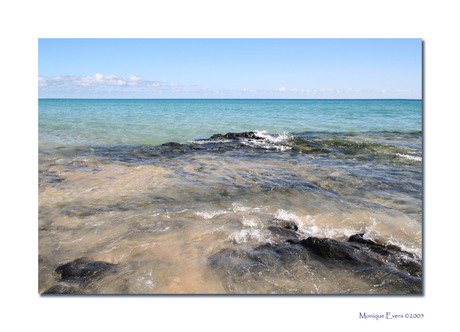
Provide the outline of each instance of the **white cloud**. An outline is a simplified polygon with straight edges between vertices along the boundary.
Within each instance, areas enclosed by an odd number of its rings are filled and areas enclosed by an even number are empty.
[[[72,76],[57,76],[47,79],[39,74],[38,79],[38,83],[39,91],[44,92],[89,92],[93,91],[106,92],[120,92],[118,91],[130,92],[134,91],[133,87],[141,90],[158,91],[157,88],[162,87],[169,88],[182,86],[181,84],[173,83],[168,84],[163,82],[147,80],[143,79],[139,76],[132,74],[127,78],[114,75],[109,75],[105,76],[97,72],[94,76],[86,76],[82,77]]]
[[[243,93],[253,95],[269,95],[275,92],[281,92],[293,98],[296,93],[298,98],[300,93],[322,98],[336,93],[350,97],[355,94],[357,95],[374,94],[378,93],[387,95],[409,93],[414,91],[401,89],[395,90],[360,90],[352,88],[338,89],[322,88],[312,89],[314,88],[306,89],[305,87],[295,88],[287,88],[283,87],[267,90],[254,88],[234,89],[223,89],[217,90],[205,88],[201,88],[196,85],[189,85],[187,90],[182,84],[176,83],[148,80],[134,74],[131,74],[128,78],[114,75],[104,75],[99,72],[92,76],[56,76],[49,78],[39,75],[37,81],[39,92],[49,95],[63,93],[70,94],[87,93],[91,94],[110,93],[125,93],[142,94],[147,95],[151,93],[159,93],[216,94],[221,94],[230,96]]]
[[[46,79],[42,76],[38,76],[38,86],[41,87],[47,86]]]
[[[214,92],[207,89],[209,88],[204,87],[206,88],[201,88],[190,90],[185,90],[186,93],[201,93]]]
[[[348,93],[349,92],[360,92],[360,90],[358,89],[348,88],[350,89],[344,91]],[[343,92],[341,91],[339,90],[339,92]]]
[[[142,82],[142,78],[133,74],[131,74],[126,83],[129,86],[134,86],[138,85],[138,83]]]
[[[116,85],[120,85],[120,86],[128,84],[128,81],[132,85],[137,85],[137,83],[143,81],[139,78],[138,80],[136,76],[136,80],[128,79],[128,80],[123,77],[118,77],[114,75],[103,76],[103,75],[98,73],[93,76],[86,76],[82,78],[73,78],[72,83],[76,85],[89,86],[93,86],[110,85],[108,86]],[[135,75],[131,75],[130,78],[133,76]]]
[[[131,76],[130,74],[129,80],[132,81],[136,81],[141,80],[141,77],[137,76],[133,74]]]

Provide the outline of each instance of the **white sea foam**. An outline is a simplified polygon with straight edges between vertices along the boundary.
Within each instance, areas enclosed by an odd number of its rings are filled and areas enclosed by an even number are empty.
[[[221,210],[217,211],[208,211],[196,212],[196,214],[204,219],[210,219],[216,216],[224,214],[230,213],[229,211]]]
[[[301,218],[299,217],[295,214],[291,212],[288,212],[282,209],[279,209],[275,214],[275,218],[278,219],[282,220],[291,221],[298,223],[301,221]]]
[[[285,133],[277,135],[270,135],[267,131],[263,130],[262,131],[256,130],[254,132],[257,137],[263,138],[263,140],[256,140],[250,139],[242,140],[242,143],[250,146],[254,146],[266,149],[276,149],[282,151],[289,150],[293,148],[286,145],[279,144],[285,142],[290,139],[291,135],[285,132]]]
[[[245,206],[242,205],[242,204],[235,202],[233,204],[232,202],[232,207],[234,212],[246,212],[250,210],[252,208]]]
[[[274,144],[270,142],[253,140],[243,140],[242,143],[249,146],[262,148],[265,149],[274,149],[282,151],[291,150],[292,148],[293,147],[283,145],[275,144]]]
[[[399,241],[392,237],[390,237],[390,238],[386,243],[386,245],[394,245],[400,247],[402,251],[403,251],[414,254],[420,258],[422,257],[422,252],[421,248],[416,248],[411,245],[406,244]],[[412,260],[408,255],[404,254],[402,254],[402,258],[410,261]]]
[[[189,143],[198,144],[217,143],[215,142],[221,143],[225,143],[232,142],[232,140],[228,139],[224,139],[216,141],[217,140],[206,139],[202,139],[204,140],[190,140],[188,141]]]
[[[252,207],[246,206],[240,203],[236,202],[235,202],[233,203],[232,204],[232,209],[234,213],[241,212],[259,212],[262,210],[267,208],[266,206]]]
[[[272,135],[264,130],[255,130],[254,132],[257,137],[263,138],[263,140],[254,139],[250,138],[241,138],[239,141],[243,144],[254,147],[258,147],[266,149],[276,149],[282,151],[293,149],[289,146],[279,144],[285,142],[293,136],[285,132],[282,134],[276,135],[278,134]],[[191,141],[191,140],[187,142],[195,144],[220,143],[226,143],[234,141],[230,139],[219,139],[218,141],[211,139],[203,139],[205,140]]]
[[[289,133],[285,132],[282,134],[276,135],[272,135],[268,134],[268,132],[264,130],[260,131],[256,130],[254,132],[256,136],[263,138],[268,141],[275,143],[278,143],[287,141],[291,136]]]
[[[354,228],[340,227],[321,226],[321,222],[317,220],[315,216],[308,215],[300,217],[294,213],[279,209],[275,214],[275,218],[282,220],[294,222],[298,227],[297,233],[300,238],[306,238],[311,236],[325,238],[340,239],[346,237],[350,237],[358,232]]]
[[[259,225],[258,221],[254,218],[251,218],[243,217],[242,224],[247,227],[253,228]]]
[[[251,240],[255,240],[260,243],[272,243],[273,241],[271,238],[271,234],[269,231],[263,230],[257,228],[253,228],[249,229],[243,229],[243,230],[232,233],[227,239],[237,244],[239,244],[247,242]]]
[[[403,157],[409,159],[409,160],[422,161],[422,157],[414,156],[407,155],[403,154],[397,153],[397,156]]]

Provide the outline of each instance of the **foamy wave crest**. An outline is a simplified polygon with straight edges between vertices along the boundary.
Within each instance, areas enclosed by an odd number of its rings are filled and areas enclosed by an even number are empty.
[[[397,153],[397,156],[403,157],[409,159],[409,160],[422,161],[422,158],[421,157],[408,155]]]
[[[263,141],[256,141],[253,140],[249,141],[242,141],[243,144],[253,147],[257,147],[265,149],[274,149],[282,151],[288,150],[292,149],[292,147],[283,145],[275,144],[269,142]]]
[[[214,143],[216,142],[215,140],[207,139],[203,139],[199,140],[189,140],[188,143],[191,143],[201,145],[210,143]],[[219,143],[228,143],[233,141],[229,139],[222,139],[224,140],[219,140]]]
[[[275,214],[275,218],[281,220],[293,222],[299,227],[297,233],[300,238],[304,239],[313,236],[313,237],[328,238],[342,240],[355,234],[359,231],[353,228],[333,227],[322,227],[320,223],[315,216],[307,215],[303,217],[299,217],[294,213],[279,209]]]
[[[234,213],[245,212],[258,212],[267,207],[260,206],[262,207],[250,207],[237,202],[233,202],[235,203],[232,203],[232,209]]]
[[[276,219],[294,222],[298,227],[298,233],[301,238],[312,236],[319,236],[324,234],[323,229],[319,227],[315,224],[315,218],[309,215],[303,218],[299,217],[294,213],[279,209],[275,214]]]
[[[299,217],[295,214],[291,212],[288,212],[282,209],[279,209],[275,214],[275,218],[277,219],[299,223],[301,222],[301,218]]]
[[[258,220],[254,218],[243,217],[243,220],[241,221],[244,226],[252,228],[257,227],[259,224]]]
[[[345,240],[349,238],[349,237],[358,233],[355,229],[351,228],[331,228],[327,227],[323,228],[324,227],[314,226],[306,226],[300,227],[298,233],[300,238],[304,239],[310,237],[328,238],[332,239],[341,240]]]
[[[291,136],[289,133],[285,132],[283,134],[273,135],[269,134],[267,131],[263,130],[261,131],[255,130],[254,132],[256,136],[260,137],[266,140],[267,141],[274,143],[278,143],[285,142],[291,138]]]
[[[196,212],[196,214],[204,219],[210,219],[216,216],[229,213],[229,211],[221,210],[217,211],[208,211]]]
[[[252,229],[244,229],[240,231],[232,233],[228,238],[228,240],[234,243],[239,244],[247,242],[251,240],[255,240],[259,243],[273,243],[273,240],[271,238],[271,234],[269,231],[258,229],[250,228]]]
[[[250,210],[252,208],[243,205],[239,203],[235,202],[231,204],[234,212],[246,212]]]
[[[258,131],[260,130],[255,130],[254,133],[257,137],[263,138],[262,141],[253,140],[249,140],[246,142],[242,142],[248,145],[254,146],[266,149],[274,149],[282,151],[289,150],[293,148],[288,145],[282,144],[287,142],[292,136],[288,133],[284,132],[283,134],[275,134],[273,135],[264,130]]]

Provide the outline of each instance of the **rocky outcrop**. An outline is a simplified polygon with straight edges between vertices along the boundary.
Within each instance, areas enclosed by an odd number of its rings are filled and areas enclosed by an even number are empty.
[[[105,262],[97,261],[90,261],[82,259],[77,259],[75,260],[57,267],[55,271],[61,275],[61,280],[67,280],[71,279],[73,280],[78,279],[83,282],[86,282],[99,277],[113,269],[118,265]]]
[[[361,248],[367,249],[380,257],[384,262],[411,276],[422,277],[422,262],[417,256],[411,253],[403,251],[400,247],[390,244],[380,244],[368,239],[364,239],[364,234],[360,233],[352,236],[348,239],[349,243],[359,244]]]
[[[337,241],[332,239],[313,237],[303,238],[296,226],[289,222],[277,220],[275,225],[267,227],[278,244],[266,244],[248,248],[225,248],[207,258],[209,266],[225,281],[225,285],[235,285],[236,292],[244,291],[244,287],[237,288],[242,284],[247,283],[261,282],[263,275],[287,273],[295,273],[296,266],[310,266],[317,274],[321,274],[326,279],[336,273],[351,273],[362,283],[366,283],[371,291],[375,290],[381,293],[398,294],[405,293],[420,294],[422,290],[422,263],[420,258],[413,254],[405,251],[395,245],[378,243],[364,238],[364,234],[355,234],[346,241]],[[305,275],[307,284],[309,275]]]
[[[263,140],[264,138],[258,136],[253,132],[243,132],[241,133],[228,133],[224,135],[220,134],[216,134],[210,137],[210,139],[215,140],[220,140],[229,139],[233,140],[246,139],[250,139]]]
[[[59,276],[58,283],[43,293],[44,294],[84,294],[86,286],[105,276],[107,273],[115,271],[118,265],[100,261],[93,261],[82,259],[77,259],[73,261],[59,266],[54,270]]]

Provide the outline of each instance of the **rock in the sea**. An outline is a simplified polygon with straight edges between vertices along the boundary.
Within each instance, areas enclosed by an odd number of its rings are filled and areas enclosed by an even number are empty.
[[[271,220],[281,227],[289,230],[298,231],[298,226],[295,222],[287,221],[280,219],[276,219]]]
[[[208,258],[209,265],[220,273],[229,276],[234,279],[244,279],[251,278],[255,280],[260,279],[260,273],[265,272],[269,273],[278,271],[282,267],[298,261],[308,262],[309,258],[309,254],[300,246],[296,245],[284,245],[276,246],[268,244],[264,244],[253,248],[249,250],[238,248],[226,248],[221,250]]]
[[[422,277],[421,259],[393,245],[381,244],[364,238],[362,233],[354,235],[344,242],[326,238],[319,238],[315,237],[301,238],[296,225],[288,222],[284,224],[278,220],[273,221],[278,225],[286,226],[271,226],[267,228],[274,236],[276,244],[267,244],[246,248],[225,248],[212,255],[208,259],[209,266],[222,278],[224,287],[229,291],[238,293],[251,291],[253,283],[265,283],[265,288],[283,292],[290,292],[298,287],[281,288],[278,278],[282,276],[284,284],[308,283],[315,274],[315,281],[311,284],[325,280],[336,273],[353,275],[360,280],[362,289],[366,289],[365,284],[369,285],[366,291],[394,294],[405,293],[420,294],[422,290]],[[299,274],[301,270],[307,271],[308,275]]]
[[[266,228],[280,241],[286,241],[290,240],[294,242],[295,241],[297,241],[297,236],[294,230],[291,229],[278,226],[270,226]]]
[[[253,132],[243,132],[241,133],[228,133],[224,135],[220,134],[216,134],[210,137],[210,139],[220,140],[223,139],[228,139],[237,140],[245,138],[247,139],[248,138],[252,139],[263,140],[263,138],[258,136]]]
[[[411,253],[404,251],[398,246],[390,244],[380,244],[368,239],[364,239],[364,234],[355,234],[348,239],[348,242],[353,243],[359,243],[362,247],[378,254],[381,260],[402,272],[411,276],[420,277],[422,276],[422,270],[421,259]]]
[[[169,147],[179,147],[184,146],[183,144],[175,142],[169,142],[162,144],[162,146]]]
[[[347,264],[358,266],[378,267],[384,265],[384,263],[378,259],[371,253],[358,246],[349,243],[336,241],[331,239],[323,239],[314,237],[310,237],[306,239],[299,241],[300,244],[311,252],[320,257],[328,262]]]
[[[81,259],[77,259],[73,261],[62,265],[57,267],[55,271],[61,275],[61,280],[78,279],[82,279],[82,281],[87,281],[99,277],[115,268],[118,265],[105,262],[97,261],[92,261]]]
[[[59,266],[54,270],[60,277],[60,281],[42,294],[85,294],[84,290],[86,286],[110,272],[115,271],[118,265],[100,261],[93,261],[82,259],[78,259]]]

